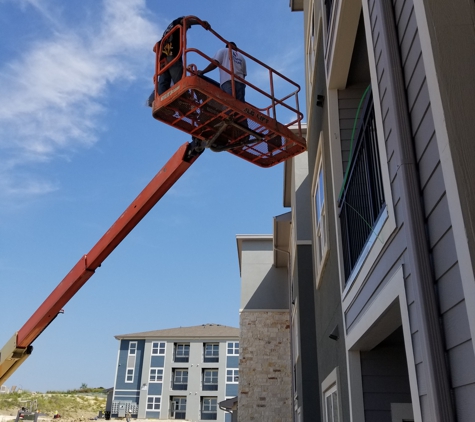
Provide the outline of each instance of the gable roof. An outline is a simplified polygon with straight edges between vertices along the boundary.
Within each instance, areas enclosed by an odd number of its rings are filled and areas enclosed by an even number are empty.
[[[233,338],[239,338],[239,328],[231,327],[218,324],[203,324],[198,326],[186,327],[182,327],[135,333],[128,334],[116,335],[115,338],[119,340],[124,339],[182,339],[207,338],[205,339],[220,338],[226,339]]]

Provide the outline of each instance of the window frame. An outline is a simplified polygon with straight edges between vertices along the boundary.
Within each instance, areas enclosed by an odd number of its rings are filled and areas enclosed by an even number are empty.
[[[215,343],[209,342],[203,344],[203,362],[219,362],[219,343]],[[211,355],[207,356],[208,348],[210,345],[211,347]],[[216,351],[215,347],[217,347]]]
[[[239,382],[239,369],[237,368],[227,368],[226,371],[226,383],[229,384],[238,384]],[[231,378],[231,381],[229,381],[229,378]],[[236,379],[237,376],[237,381]]]
[[[312,184],[312,213],[313,235],[314,239],[313,244],[314,266],[315,274],[315,286],[318,290],[322,279],[323,270],[328,259],[330,247],[329,231],[328,214],[329,210],[327,208],[328,203],[326,182],[324,155],[324,139],[323,132],[320,132]],[[318,197],[321,197],[323,201],[321,207],[321,212],[317,209],[317,190],[323,186],[323,192]]]
[[[163,368],[158,368],[152,367],[154,368],[150,368],[149,373],[149,383],[162,383],[163,381]],[[152,378],[152,371],[155,371],[155,378],[153,381]],[[159,373],[160,371],[160,375]]]
[[[321,391],[322,409],[325,422],[338,422],[342,421],[342,414],[340,402],[340,395],[339,368],[335,367],[334,369],[321,384]],[[332,411],[332,419],[328,419],[327,398],[332,396],[333,398],[334,393],[336,398],[336,412]],[[331,401],[332,405],[332,409],[334,409],[334,402],[332,397]],[[337,417],[335,419],[335,413]]]
[[[188,378],[189,372],[187,368],[176,368],[174,371],[174,383],[177,384],[188,384]],[[177,381],[178,376],[177,375],[178,373],[182,374],[179,376],[180,380],[180,382]],[[186,382],[183,382],[183,379],[186,378]],[[186,372],[186,376],[185,374]]]
[[[218,390],[219,378],[219,372],[218,368],[204,368],[202,371],[202,390],[205,391],[216,391]],[[206,382],[206,378],[207,378],[206,374],[207,372],[211,373],[211,376],[208,376],[211,382]]]
[[[190,353],[190,343],[175,343],[174,348],[174,362],[187,362],[189,361]],[[183,347],[183,350],[181,350],[181,347]]]
[[[165,355],[166,351],[166,342],[157,341],[153,341],[152,343],[151,350],[151,355],[154,356],[160,356]]]
[[[240,348],[240,342],[238,341],[228,341],[226,345],[226,355],[229,356],[239,356]],[[237,343],[237,348],[236,346]],[[231,354],[230,352],[231,350]],[[237,354],[236,352],[237,350]]]
[[[306,37],[307,39],[306,60],[308,83],[307,93],[311,95],[313,87],[313,77],[317,54],[317,46],[319,27],[319,22],[317,18],[314,4],[314,0],[311,0],[309,8],[308,24],[307,29]]]
[[[337,387],[335,382],[327,391],[323,392],[324,408],[323,407],[324,413],[324,420],[327,422],[339,422],[339,405],[338,392]],[[331,407],[331,415],[329,415],[328,399],[330,399]],[[335,408],[335,400],[336,402],[336,411]]]
[[[151,395],[147,395],[146,411],[160,411],[161,409],[161,396]],[[153,400],[152,405],[153,406],[150,410],[149,405],[150,405],[149,400],[151,399]],[[158,398],[158,409],[154,408],[157,404],[156,401]]]
[[[170,399],[170,416],[175,419],[185,419],[186,417],[187,403],[187,397],[185,396],[171,396]],[[185,414],[183,418],[176,418],[176,414],[177,412]],[[172,403],[179,404],[178,408],[173,406]]]
[[[201,418],[199,419],[208,420],[217,420],[218,400],[216,396],[202,396],[200,405],[201,411]],[[212,416],[212,415],[216,416],[214,418],[210,417],[204,417],[204,415],[208,415]],[[205,407],[209,407],[209,408],[205,410]],[[209,401],[209,403],[206,402]]]
[[[128,356],[136,356],[137,352],[138,341],[129,341],[128,354]],[[136,347],[132,347],[133,344]],[[133,350],[133,354],[132,352]]]
[[[189,369],[187,368],[173,368],[172,371],[172,390],[185,391],[188,389]],[[186,382],[183,381],[186,379]]]
[[[125,383],[132,383],[134,382],[135,368],[131,367],[133,368],[126,368],[125,379]],[[129,371],[131,371],[131,378],[132,379],[128,380],[129,376]]]

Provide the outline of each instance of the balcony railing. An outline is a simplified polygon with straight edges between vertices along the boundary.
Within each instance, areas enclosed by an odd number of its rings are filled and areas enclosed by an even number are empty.
[[[353,152],[350,156],[350,164],[339,200],[342,241],[345,273],[347,281],[371,235],[385,204],[381,173],[381,165],[379,157],[379,153],[372,94],[368,91],[363,105],[357,134],[354,138]]]

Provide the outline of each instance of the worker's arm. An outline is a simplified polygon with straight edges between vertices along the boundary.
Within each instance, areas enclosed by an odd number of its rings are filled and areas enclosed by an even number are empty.
[[[207,30],[209,30],[211,28],[210,24],[206,21],[202,21],[197,18],[193,17],[187,17],[186,20],[189,26],[200,25],[201,25]]]
[[[217,60],[213,60],[205,69],[198,71],[198,75],[203,75],[217,68],[219,63]]]

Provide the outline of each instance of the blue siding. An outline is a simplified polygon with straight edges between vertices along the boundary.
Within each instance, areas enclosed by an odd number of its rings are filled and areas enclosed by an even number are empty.
[[[226,412],[225,415],[225,422],[230,422],[232,421],[232,417],[231,413]]]
[[[238,396],[238,384],[226,384],[226,396]]]
[[[159,419],[160,417],[160,412],[146,412],[146,418],[149,419]]]
[[[129,402],[131,402],[138,403],[139,395],[139,393],[137,392],[121,392],[120,395],[116,395],[114,398],[114,401]]]
[[[121,340],[120,344],[119,353],[117,376],[115,387],[116,390],[139,390],[140,386],[144,352],[145,342],[144,340]],[[134,379],[132,383],[126,383],[125,378],[127,367],[128,350],[130,341],[137,341],[137,347],[135,364]]]
[[[164,367],[164,356],[152,356],[151,359],[150,367],[155,368],[157,367],[162,368]]]
[[[162,383],[149,383],[148,391],[148,395],[161,395],[162,393]]]
[[[227,360],[226,367],[229,368],[238,368],[239,366],[239,356],[227,356]]]

